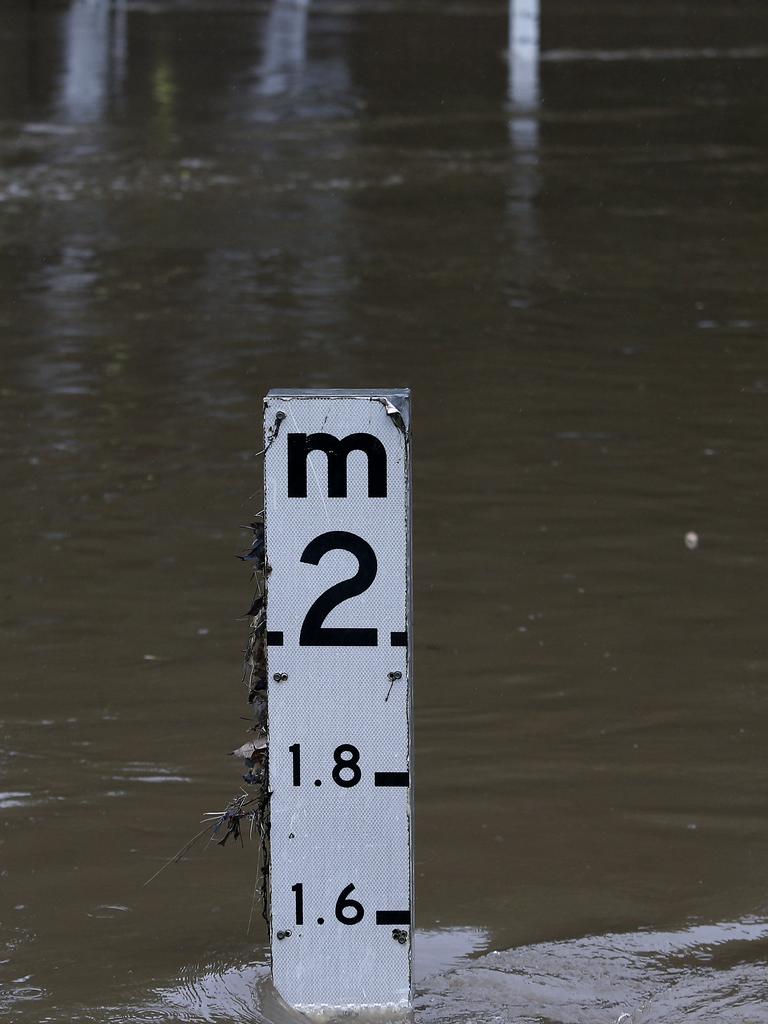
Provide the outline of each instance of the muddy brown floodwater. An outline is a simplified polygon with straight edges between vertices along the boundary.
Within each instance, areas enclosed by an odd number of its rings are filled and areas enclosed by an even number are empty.
[[[270,386],[411,386],[414,390],[416,598],[417,1023],[583,1024],[768,1023],[768,648],[765,637],[767,568],[768,253],[768,13],[762,0],[542,0],[540,76],[522,110],[508,96],[505,4],[496,0],[312,0],[310,7],[258,0],[5,0],[0,9],[0,275],[2,473],[0,847],[0,1019],[15,1024],[289,1021],[270,991],[263,923],[247,933],[256,846],[201,848],[146,887],[143,883],[238,787],[238,769],[224,754],[245,739],[240,664],[250,592],[247,569],[234,559],[259,500],[261,397]]]

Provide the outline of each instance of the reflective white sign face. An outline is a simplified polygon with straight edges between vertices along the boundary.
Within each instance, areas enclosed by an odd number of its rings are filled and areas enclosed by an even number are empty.
[[[409,633],[410,554],[409,391],[273,391],[265,399],[265,460],[269,743],[272,965],[275,987],[286,1001],[296,1007],[406,1006],[410,1003],[412,920]]]

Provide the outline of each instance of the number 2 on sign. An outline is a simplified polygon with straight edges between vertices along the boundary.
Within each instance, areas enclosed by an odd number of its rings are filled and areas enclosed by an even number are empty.
[[[316,599],[307,612],[301,628],[299,642],[301,646],[376,646],[378,641],[378,629],[365,627],[326,627],[323,623],[332,610],[342,603],[365,592],[372,585],[377,573],[377,560],[374,550],[364,539],[355,534],[345,531],[330,531],[318,536],[307,545],[300,560],[307,564],[318,565],[323,556],[334,550],[346,551],[356,558],[359,565],[355,575],[330,587]]]

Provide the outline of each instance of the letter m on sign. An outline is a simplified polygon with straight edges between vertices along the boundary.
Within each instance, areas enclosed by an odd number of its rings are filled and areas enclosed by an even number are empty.
[[[328,498],[347,498],[347,462],[351,451],[362,451],[368,458],[368,497],[387,497],[387,456],[382,442],[374,435],[361,432],[351,434],[341,439],[326,433],[289,433],[287,446],[288,462],[288,497],[307,498],[307,474],[308,456],[313,451],[323,451],[327,457],[328,475]]]

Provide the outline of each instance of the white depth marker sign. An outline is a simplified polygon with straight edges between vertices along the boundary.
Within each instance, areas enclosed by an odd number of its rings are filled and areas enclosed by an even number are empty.
[[[303,1010],[348,1007],[408,1007],[411,995],[412,871],[410,756],[410,505],[409,390],[276,390],[265,398],[265,469],[269,746],[272,976],[284,1001]]]

